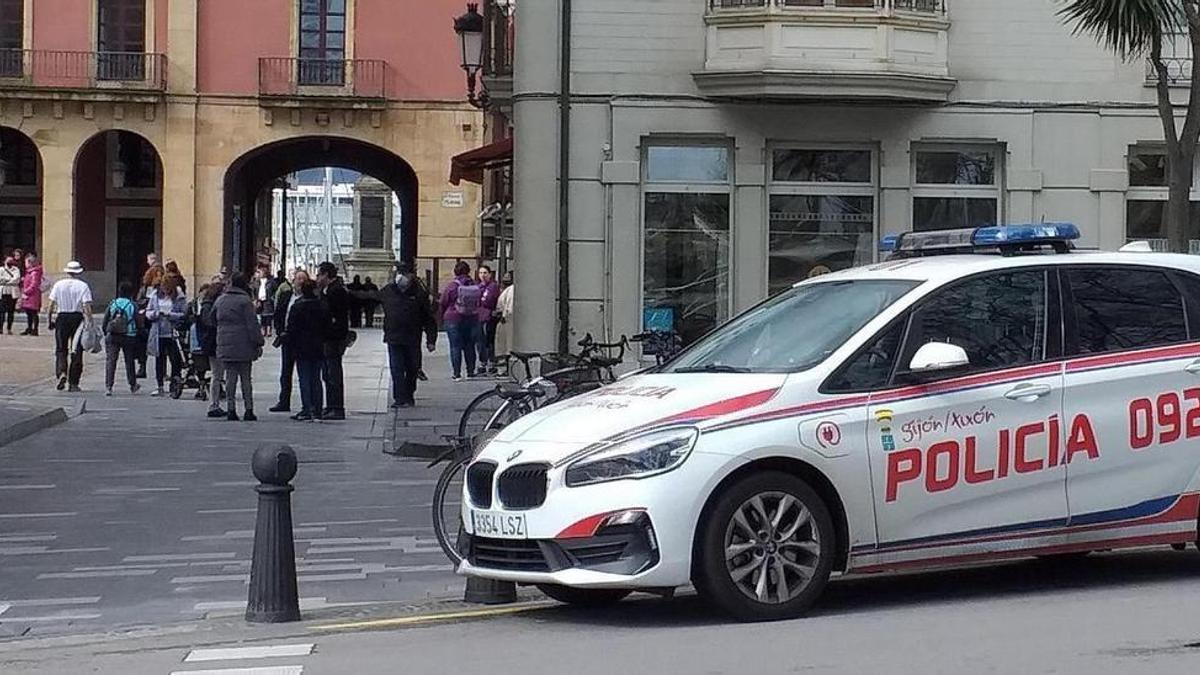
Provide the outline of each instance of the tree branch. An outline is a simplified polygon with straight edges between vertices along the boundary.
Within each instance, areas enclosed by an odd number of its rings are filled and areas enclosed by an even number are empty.
[[[1200,56],[1200,9],[1196,0],[1182,0],[1182,4],[1187,20],[1188,35],[1191,48],[1192,62],[1188,108],[1184,125],[1179,140],[1186,147],[1191,148],[1195,146],[1200,138],[1200,68],[1196,68],[1196,58]]]
[[[1164,136],[1169,154],[1173,155],[1177,152],[1179,145],[1179,137],[1175,119],[1174,107],[1171,100],[1168,68],[1162,59],[1163,46],[1161,33],[1156,33],[1152,40],[1150,55],[1150,61],[1157,75],[1156,83],[1158,110],[1164,130]],[[1197,69],[1193,68],[1193,82],[1195,82],[1195,74]]]

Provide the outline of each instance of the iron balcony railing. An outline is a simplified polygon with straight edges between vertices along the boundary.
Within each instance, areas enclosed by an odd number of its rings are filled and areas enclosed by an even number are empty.
[[[716,10],[760,8],[801,9],[826,8],[835,9],[861,9],[878,11],[884,13],[907,12],[926,14],[943,15],[946,11],[946,0],[709,0],[710,9]]]
[[[1174,56],[1161,58],[1166,69],[1167,83],[1172,86],[1180,86],[1190,84],[1193,66],[1193,59],[1189,56]],[[1157,84],[1159,74],[1152,61],[1147,61],[1147,84]]]
[[[380,60],[355,59],[349,60],[308,59],[288,57],[267,57],[259,59],[259,91],[261,96],[336,96],[369,99],[387,99],[387,62]]]
[[[161,54],[130,52],[80,52],[76,51],[0,49],[0,86],[15,84],[19,86],[76,89],[130,89],[147,91],[164,91],[166,87],[166,56]]]

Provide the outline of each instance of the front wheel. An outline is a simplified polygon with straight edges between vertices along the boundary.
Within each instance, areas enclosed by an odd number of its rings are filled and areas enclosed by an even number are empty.
[[[625,589],[584,589],[552,584],[540,584],[536,587],[545,595],[559,602],[572,605],[591,607],[605,606],[617,603],[629,595],[633,591]]]
[[[432,503],[432,517],[434,532],[440,547],[456,568],[464,558],[459,551],[458,546],[464,532],[461,514],[463,486],[465,469],[471,458],[467,457],[460,459],[452,459],[443,471],[436,485]]]
[[[492,390],[479,395],[468,405],[459,421],[458,434],[459,438],[472,438],[485,431],[500,430],[527,412],[525,402],[518,399],[510,400],[501,396],[498,391]]]
[[[781,472],[764,472],[743,477],[721,493],[701,526],[695,584],[702,597],[742,621],[762,621],[795,618],[806,612],[821,594],[832,572],[836,535],[828,509],[816,492],[800,478]]]

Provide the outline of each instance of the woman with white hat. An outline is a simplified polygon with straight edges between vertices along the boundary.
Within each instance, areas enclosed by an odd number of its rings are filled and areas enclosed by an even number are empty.
[[[69,386],[71,392],[78,392],[83,368],[83,349],[77,345],[72,349],[73,336],[85,320],[90,321],[92,313],[92,294],[89,285],[79,277],[85,271],[78,261],[70,261],[63,270],[68,276],[56,282],[50,290],[49,325],[55,332],[57,389],[62,390]]]

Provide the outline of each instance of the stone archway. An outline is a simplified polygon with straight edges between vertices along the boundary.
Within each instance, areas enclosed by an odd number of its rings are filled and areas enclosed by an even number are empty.
[[[40,154],[33,140],[17,129],[0,126],[0,257],[18,248],[25,252],[33,251],[42,252],[42,164]]]
[[[344,168],[372,177],[389,187],[397,196],[401,212],[401,234],[400,259],[412,261],[417,254],[418,210],[418,179],[412,166],[401,157],[379,146],[352,138],[337,136],[303,136],[274,142],[251,150],[232,163],[226,172],[224,183],[224,263],[232,268],[249,271],[255,263],[255,233],[269,227],[270,223],[257,222],[267,217],[257,205],[278,179],[295,172],[324,167]]]

